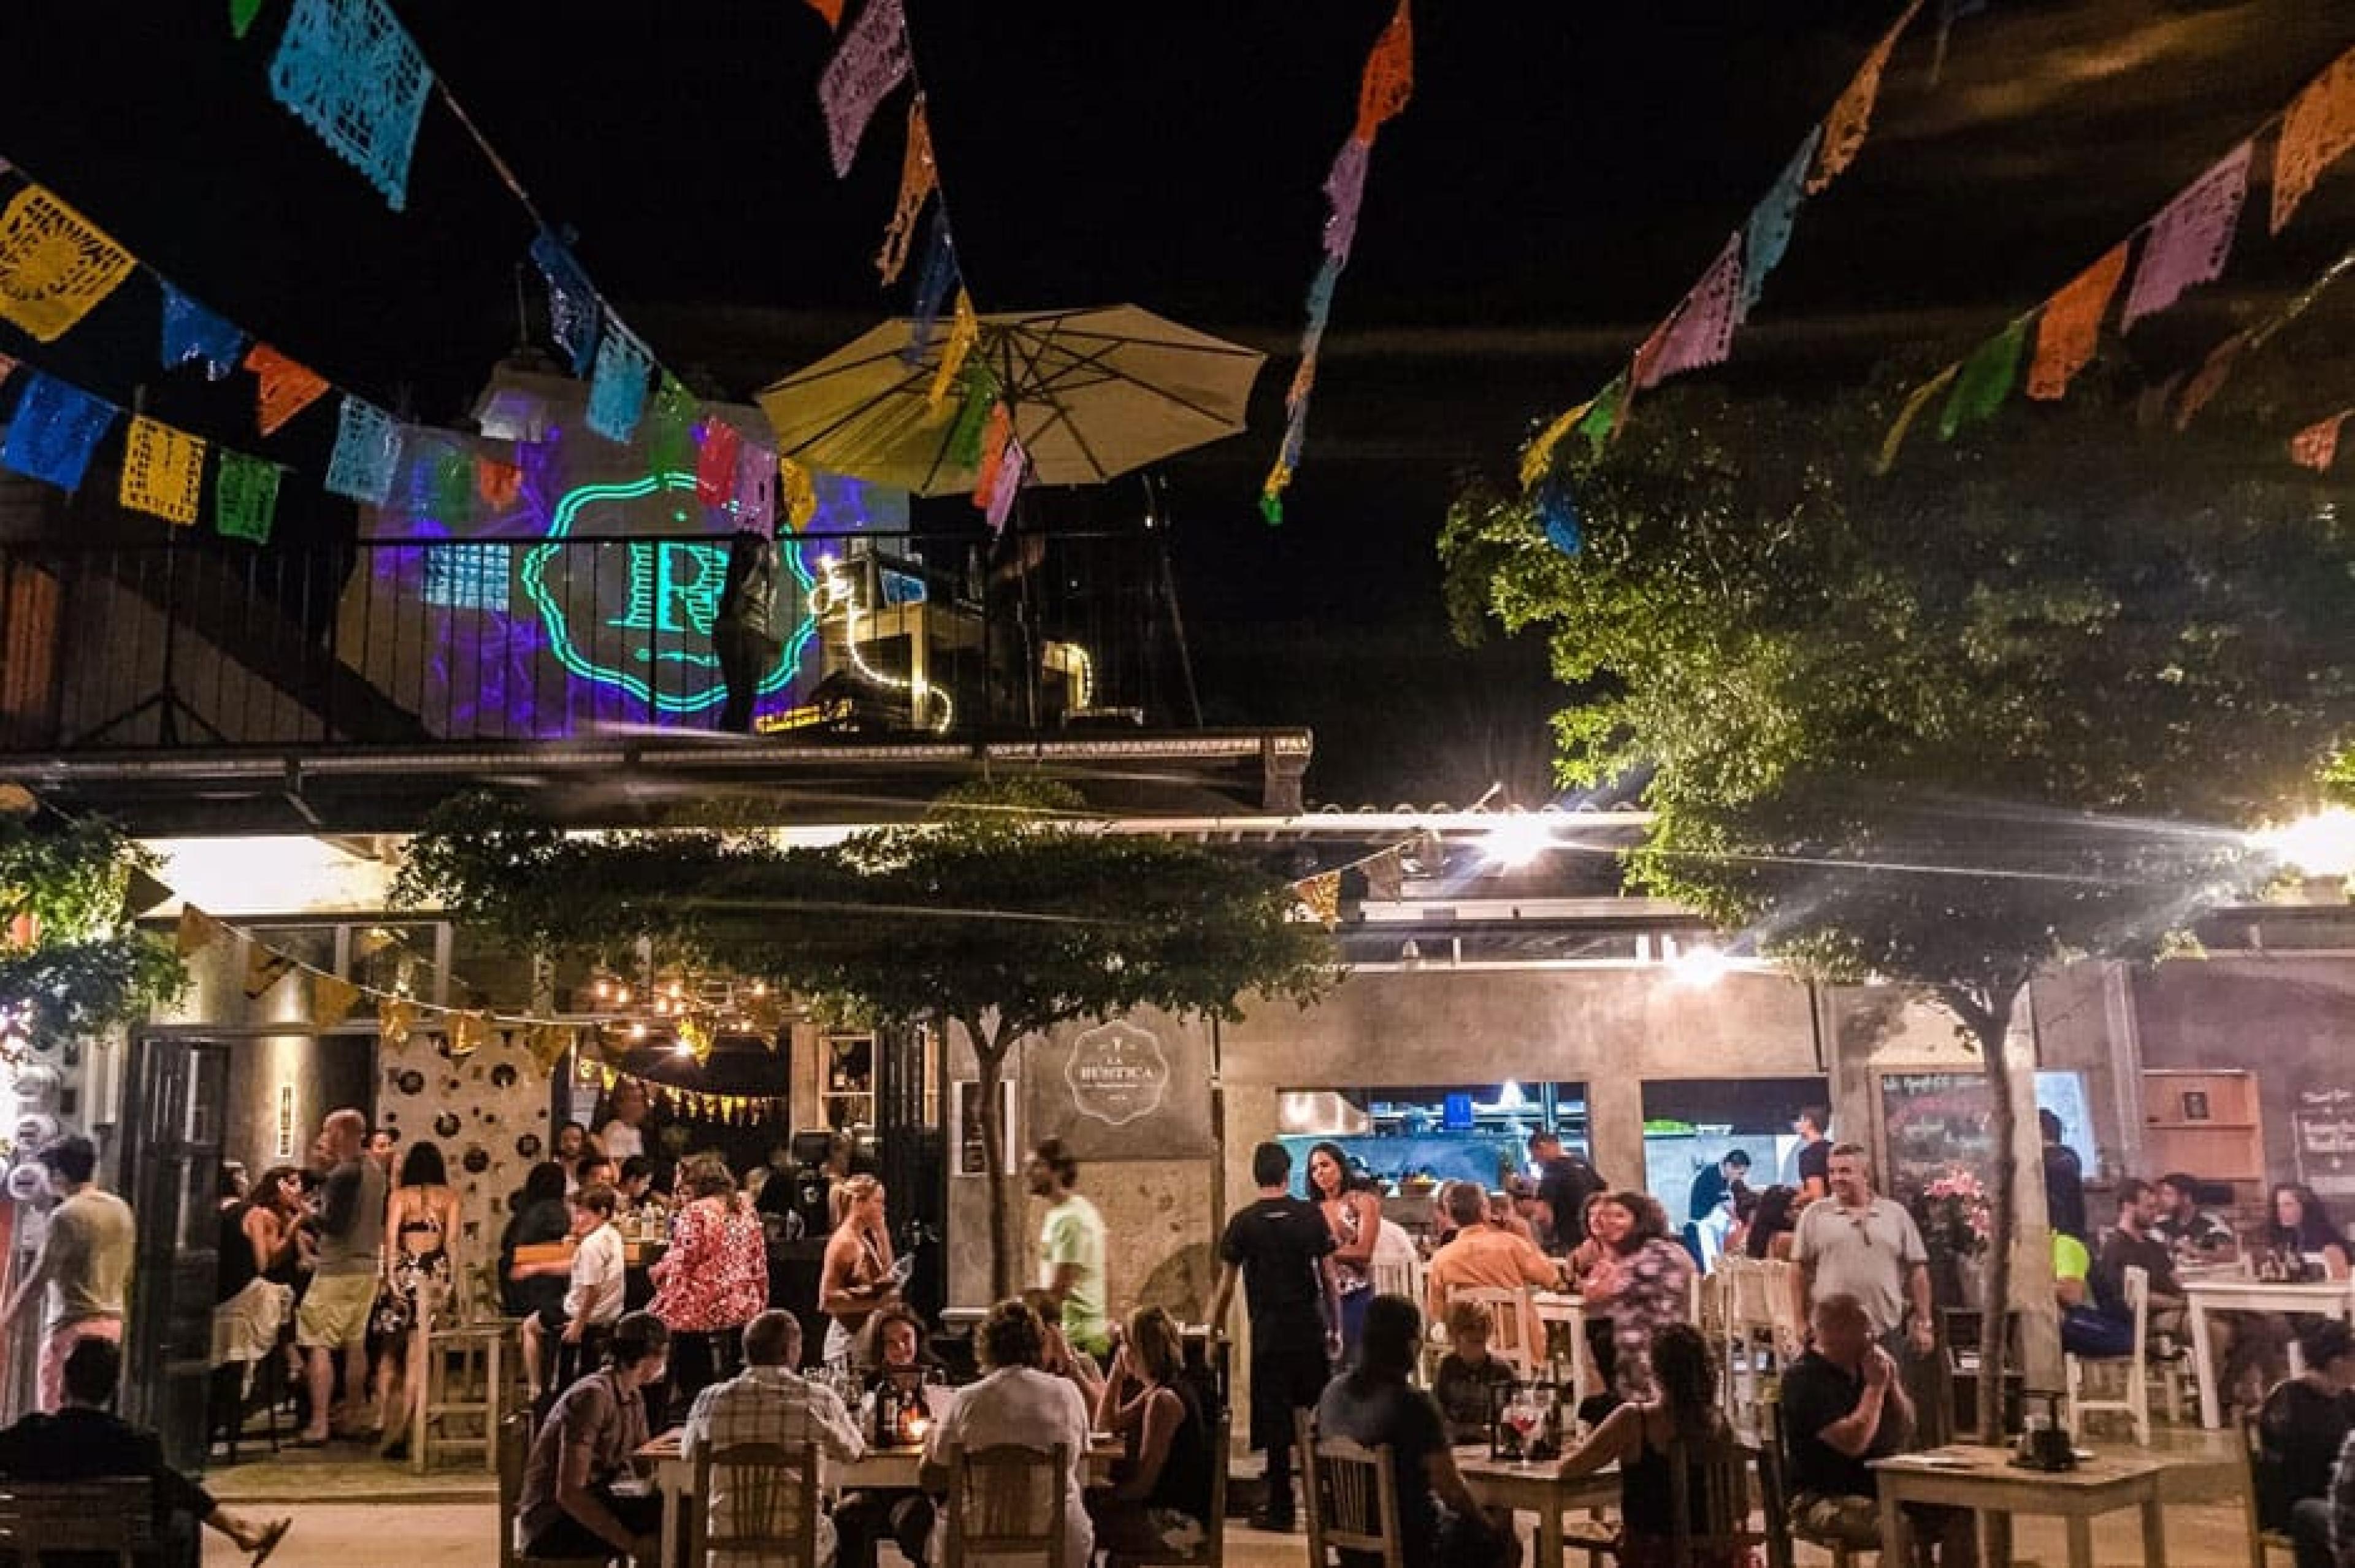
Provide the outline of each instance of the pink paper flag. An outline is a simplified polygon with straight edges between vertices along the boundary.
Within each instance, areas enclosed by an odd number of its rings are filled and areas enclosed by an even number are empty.
[[[847,175],[855,160],[863,133],[876,108],[911,72],[911,59],[901,0],[869,0],[841,41],[819,80],[819,96],[826,121],[832,165],[837,177]]]
[[[2342,411],[2296,433],[2290,442],[2290,452],[2294,461],[2318,473],[2328,471],[2334,463],[2341,427],[2355,411],[2351,409]]]
[[[1650,353],[1639,356],[1638,389],[1647,389],[1674,375],[1723,362],[1727,358],[1739,314],[1742,279],[1741,235],[1731,235],[1712,265],[1679,304]]]
[[[2188,290],[2211,281],[2222,273],[2231,252],[2246,192],[2254,144],[2245,141],[2190,186],[2185,188],[2153,222],[2122,315],[2122,330],[2129,329],[2141,318],[2168,309]]]
[[[778,461],[774,453],[745,442],[740,449],[735,483],[735,497],[732,507],[738,525],[765,534],[773,532]]]
[[[993,532],[1002,531],[1022,485],[1028,461],[1027,453],[1018,440],[1009,438],[1000,463],[995,485],[989,496],[986,510],[986,520]]]
[[[1369,161],[1370,144],[1352,137],[1344,144],[1323,187],[1330,207],[1323,235],[1323,252],[1337,262],[1346,263],[1354,240]]]

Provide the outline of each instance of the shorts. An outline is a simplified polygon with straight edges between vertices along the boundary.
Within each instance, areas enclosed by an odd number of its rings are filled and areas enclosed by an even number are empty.
[[[377,1276],[372,1273],[315,1276],[298,1308],[296,1318],[296,1344],[304,1349],[341,1348],[365,1343],[378,1289]]]
[[[120,1344],[123,1325],[119,1317],[91,1317],[59,1326],[45,1334],[37,1370],[37,1401],[39,1411],[54,1414],[62,1405],[64,1365],[74,1347],[84,1339],[104,1339]]]
[[[1851,1549],[1876,1550],[1881,1546],[1881,1522],[1878,1499],[1870,1496],[1802,1492],[1791,1498],[1788,1507],[1788,1524],[1795,1534],[1812,1543],[1836,1542]]]

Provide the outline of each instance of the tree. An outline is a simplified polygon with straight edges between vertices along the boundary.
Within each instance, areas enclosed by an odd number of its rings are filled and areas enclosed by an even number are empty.
[[[1990,439],[1942,447],[1923,433],[1888,477],[1868,467],[1895,400],[1864,392],[1810,406],[1685,390],[1657,397],[1608,449],[1568,456],[1548,484],[1582,510],[1585,543],[1574,557],[1548,543],[1536,505],[1475,482],[1460,492],[1440,539],[1458,632],[1474,636],[1485,620],[1546,632],[1555,675],[1574,695],[1555,720],[1561,777],[1571,785],[1634,787],[1656,815],[1630,869],[1647,889],[1693,904],[1751,946],[1831,977],[1879,976],[1919,985],[1968,1032],[1991,1079],[1999,1148],[2018,1137],[2002,1040],[2018,995],[2041,965],[2078,954],[2149,955],[2202,905],[2267,873],[2242,832],[2309,800],[2355,709],[2355,527],[2336,487],[2241,444],[2140,429],[2087,388],[2062,407],[2009,412]],[[2012,1158],[1995,1171],[1989,1300],[2008,1300],[2016,1202]],[[2003,1316],[1989,1311],[1978,1419],[1983,1436],[1999,1437]]]
[[[1012,1044],[1062,1023],[1140,1008],[1236,1020],[1246,992],[1310,1003],[1332,983],[1335,954],[1322,928],[1300,919],[1287,882],[1236,853],[1156,836],[1110,833],[1062,786],[1020,782],[971,785],[944,796],[923,822],[861,832],[829,848],[778,848],[766,835],[691,830],[576,837],[537,824],[519,805],[474,796],[444,808],[412,844],[397,891],[539,950],[613,953],[650,938],[661,953],[773,982],[876,1022],[956,1024],[975,1052],[991,1210],[992,1281],[1000,1296],[1015,1289],[1017,1200],[1003,1168],[999,1087]]]
[[[151,1008],[179,995],[186,973],[169,945],[134,929],[125,904],[133,873],[152,871],[153,859],[112,825],[99,819],[65,820],[27,812],[0,817],[0,1039],[21,1039],[37,1045],[90,1039],[144,1019]]]

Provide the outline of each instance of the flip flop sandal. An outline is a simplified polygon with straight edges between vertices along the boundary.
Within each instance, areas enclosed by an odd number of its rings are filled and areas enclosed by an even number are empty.
[[[283,1539],[291,1527],[291,1517],[277,1520],[266,1528],[250,1560],[249,1568],[261,1568]]]

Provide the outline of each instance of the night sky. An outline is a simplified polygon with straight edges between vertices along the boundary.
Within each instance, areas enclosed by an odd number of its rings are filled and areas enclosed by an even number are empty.
[[[1304,464],[1279,530],[1257,516],[1323,217],[1322,179],[1353,118],[1359,67],[1391,11],[1387,0],[1241,0],[1179,5],[907,0],[964,272],[983,311],[1129,301],[1271,352],[1247,435],[1166,465],[1186,613],[1210,720],[1316,726],[1316,799],[1465,803],[1498,778],[1524,803],[1543,792],[1547,688],[1537,648],[1455,649],[1442,622],[1432,541],[1457,475],[1506,472],[1533,423],[1593,391],[1709,262],[1899,9],[1892,0],[1427,0],[1416,9],[1416,95],[1378,139],[1354,253],[1337,296]],[[1941,80],[1929,80],[1939,0],[1932,0],[1896,56],[1859,163],[1801,215],[1796,240],[1723,379],[1804,395],[1859,380],[1884,356],[1951,357],[2092,261],[2355,41],[2355,6],[2343,0],[2001,0],[1954,23]],[[0,150],[192,293],[343,384],[426,421],[455,423],[517,332],[517,274],[531,224],[441,104],[428,104],[404,211],[397,214],[268,95],[267,69],[290,0],[271,0],[246,42],[231,39],[225,0],[11,0],[0,18]],[[897,186],[904,95],[879,112],[851,178],[831,177],[814,88],[833,40],[800,0],[527,6],[512,0],[399,0],[430,61],[664,362],[741,397],[905,307],[910,282],[883,292],[870,265]],[[320,473],[333,419],[314,411],[277,442],[256,443],[242,375],[218,389],[155,370],[153,290],[136,282],[57,346],[36,346],[0,325],[0,347],[126,403],[144,381],[158,415]],[[2229,283],[2200,302],[2208,318],[2292,291],[2355,239],[2355,166],[2340,165],[2282,244],[2250,222]],[[1124,526],[1143,510],[1135,480],[1044,507],[1055,522]],[[919,524],[971,527],[972,508],[955,500],[920,507]],[[341,503],[299,499],[295,524],[332,532]],[[2144,354],[2204,352],[2191,327]]]

